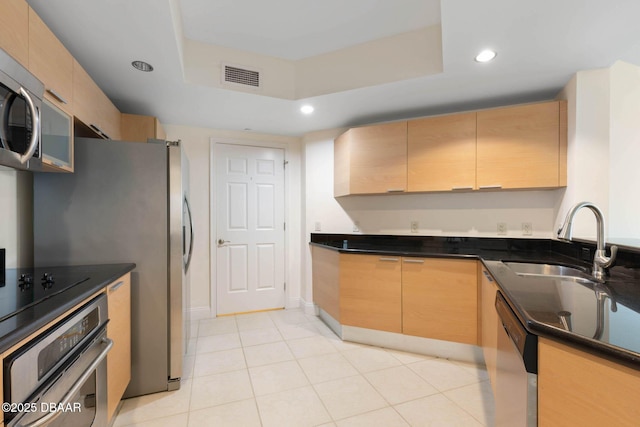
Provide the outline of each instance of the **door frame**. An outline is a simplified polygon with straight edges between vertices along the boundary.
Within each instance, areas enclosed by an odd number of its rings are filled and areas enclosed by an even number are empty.
[[[218,157],[217,150],[218,144],[245,146],[261,148],[283,149],[285,164],[289,164],[290,144],[270,141],[262,141],[250,139],[228,138],[210,137],[210,156],[209,169],[210,173],[209,192],[209,214],[210,218],[209,225],[210,234],[209,239],[209,248],[210,258],[209,262],[210,280],[210,302],[211,317],[217,317],[217,259],[217,220],[216,211],[218,199],[215,166]],[[288,242],[293,231],[290,225],[289,207],[289,166],[284,168],[284,220],[287,225],[284,231],[284,266],[285,292],[285,308],[296,306],[291,299],[290,272],[289,263],[290,250]]]

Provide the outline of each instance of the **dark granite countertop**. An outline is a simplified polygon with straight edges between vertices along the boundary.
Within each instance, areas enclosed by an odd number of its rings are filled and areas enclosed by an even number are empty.
[[[520,261],[569,265],[590,272],[595,244],[583,241],[567,242],[549,239],[485,238],[463,237],[363,235],[333,234],[315,234],[311,234],[311,244],[320,246],[344,253],[426,257],[450,257],[479,259],[494,277],[505,298],[523,325],[530,333],[564,342],[640,370],[640,302],[640,249],[629,247],[621,247],[618,252],[617,262],[609,271],[606,280],[595,289],[593,285],[558,279],[523,277],[515,274],[504,262]],[[571,331],[566,330],[557,314],[566,311],[571,313]],[[596,297],[596,289],[601,297],[600,303]]]
[[[42,327],[123,275],[135,269],[135,264],[105,264],[96,265],[52,267],[44,269],[55,277],[72,276],[85,278],[81,282],[60,292],[54,292],[39,299],[33,304],[13,315],[4,316],[0,324],[0,353],[6,350]],[[8,281],[4,286],[7,291],[13,292],[13,288],[18,286],[16,281]],[[34,271],[31,269],[21,269],[12,271],[7,270],[7,276],[12,272],[14,277],[24,271]]]

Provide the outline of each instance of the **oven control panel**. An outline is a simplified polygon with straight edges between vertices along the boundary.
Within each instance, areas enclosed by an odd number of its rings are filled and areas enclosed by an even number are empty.
[[[75,323],[61,333],[38,354],[38,380],[42,379],[46,374],[87,336],[98,327],[99,316],[97,307]]]
[[[50,377],[73,361],[86,345],[98,333],[100,328],[108,322],[107,299],[105,295],[101,294],[81,307],[73,313],[44,332],[40,335],[5,358],[3,363],[4,381],[4,402],[25,402],[29,396],[45,384]]]

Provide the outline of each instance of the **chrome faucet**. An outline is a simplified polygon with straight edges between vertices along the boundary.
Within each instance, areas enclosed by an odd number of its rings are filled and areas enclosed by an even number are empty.
[[[572,225],[574,216],[581,208],[586,207],[590,209],[595,215],[597,223],[597,235],[596,250],[594,256],[592,274],[597,280],[603,280],[604,276],[604,269],[610,267],[615,260],[617,252],[617,246],[611,245],[611,257],[606,257],[606,247],[604,234],[605,228],[604,216],[599,208],[590,202],[582,202],[573,206],[569,211],[562,226],[558,231],[557,235],[560,240],[572,241]]]

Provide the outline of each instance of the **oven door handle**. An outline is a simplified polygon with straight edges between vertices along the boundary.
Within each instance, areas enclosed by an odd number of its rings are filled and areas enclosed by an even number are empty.
[[[105,347],[78,379],[67,393],[63,397],[58,404],[60,406],[65,407],[70,403],[74,396],[80,389],[88,378],[92,375],[94,371],[104,359],[115,343],[112,340],[106,337],[102,338],[102,343],[107,345]],[[29,424],[23,425],[23,427],[37,427],[42,426],[50,422],[63,413],[62,411],[54,411],[56,412],[51,412]]]

